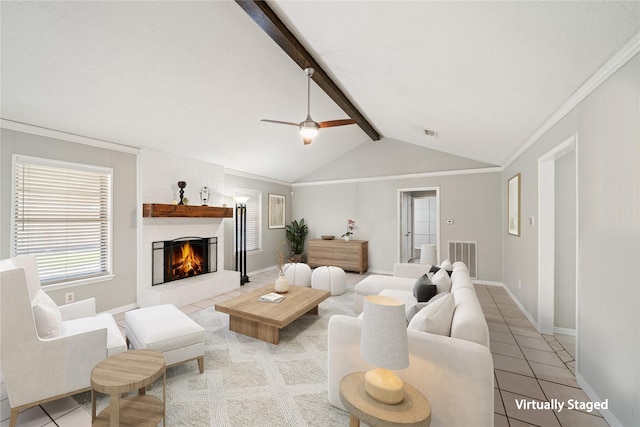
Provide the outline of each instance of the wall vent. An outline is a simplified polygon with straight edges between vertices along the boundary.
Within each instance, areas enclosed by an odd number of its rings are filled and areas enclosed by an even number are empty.
[[[470,277],[476,279],[477,279],[477,242],[467,241],[448,241],[449,258],[452,263],[455,262],[460,261],[465,263],[469,269]]]

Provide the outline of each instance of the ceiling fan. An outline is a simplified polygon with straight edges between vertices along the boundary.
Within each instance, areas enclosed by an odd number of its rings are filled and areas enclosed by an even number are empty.
[[[318,133],[319,128],[324,128],[356,124],[356,119],[343,119],[319,122],[315,122],[310,115],[310,80],[314,72],[314,68],[305,68],[305,72],[308,78],[308,93],[307,116],[305,120],[299,123],[288,122],[265,119],[260,120],[266,122],[295,126],[299,127],[301,136],[303,137],[303,141],[305,145],[310,144],[312,140]]]

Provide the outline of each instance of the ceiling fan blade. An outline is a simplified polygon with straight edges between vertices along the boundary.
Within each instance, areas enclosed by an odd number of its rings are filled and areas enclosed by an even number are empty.
[[[300,127],[300,124],[298,123],[287,122],[274,120],[265,119],[261,119],[261,121],[266,122],[280,124],[289,125],[293,126]]]
[[[342,126],[347,125],[356,124],[357,121],[354,119],[339,119],[341,120],[336,120],[320,122],[318,123],[320,128],[325,128],[329,127]]]
[[[304,145],[308,145],[312,142],[312,138],[303,138]]]

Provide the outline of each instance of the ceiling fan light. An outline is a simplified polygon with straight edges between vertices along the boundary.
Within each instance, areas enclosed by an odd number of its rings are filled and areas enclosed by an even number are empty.
[[[302,137],[307,138],[312,138],[318,135],[318,126],[316,123],[312,123],[306,124],[306,123],[300,126],[300,133]]]

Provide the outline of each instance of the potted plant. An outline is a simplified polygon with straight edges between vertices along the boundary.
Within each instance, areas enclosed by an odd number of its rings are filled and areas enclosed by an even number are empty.
[[[302,262],[303,257],[305,240],[308,234],[308,227],[305,223],[303,217],[299,222],[295,220],[289,225],[286,226],[286,235],[287,239],[291,242],[293,257],[294,262]]]

